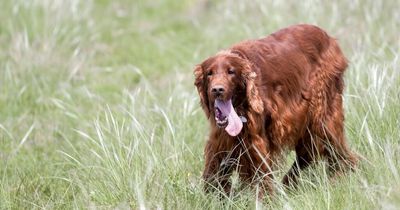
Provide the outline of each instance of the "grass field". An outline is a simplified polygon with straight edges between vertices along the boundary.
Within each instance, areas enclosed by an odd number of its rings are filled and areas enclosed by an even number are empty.
[[[0,209],[108,209],[112,208],[123,209],[252,209],[256,208],[287,209],[400,209],[400,4],[395,0],[380,1],[366,0],[324,2],[315,0],[295,1],[254,1],[158,0],[154,1],[104,0],[0,0]],[[203,167],[203,151],[208,125],[200,107],[193,83],[193,66],[221,49],[241,40],[264,36],[278,29],[296,23],[310,23],[319,25],[337,38],[350,63],[346,76],[345,108],[346,112],[346,134],[353,149],[363,157],[358,170],[334,182],[329,181],[323,163],[302,174],[301,186],[295,192],[280,191],[273,201],[256,202],[255,193],[250,190],[239,191],[221,202],[217,196],[204,194],[201,185],[201,175]],[[288,167],[282,167],[277,173],[282,174]]]

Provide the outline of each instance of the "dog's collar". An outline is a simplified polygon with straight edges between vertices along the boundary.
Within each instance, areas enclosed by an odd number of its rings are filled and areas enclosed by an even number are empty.
[[[239,116],[239,117],[243,123],[246,123],[247,122],[247,118],[244,116]]]

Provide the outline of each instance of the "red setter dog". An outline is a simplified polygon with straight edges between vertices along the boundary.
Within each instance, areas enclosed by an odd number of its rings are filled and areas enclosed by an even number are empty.
[[[342,104],[343,74],[347,66],[347,62],[336,41],[321,29],[315,26],[302,24],[288,27],[261,39],[244,41],[207,59],[194,69],[195,83],[199,94],[202,107],[211,125],[211,131],[205,149],[205,169],[203,175],[206,191],[213,189],[222,189],[229,194],[230,188],[229,176],[235,168],[241,180],[250,184],[260,184],[263,191],[273,192],[273,169],[285,150],[296,150],[296,161],[283,179],[283,183],[289,187],[295,184],[300,171],[321,158],[326,158],[330,170],[335,173],[344,169],[355,167],[358,158],[348,147],[344,134],[344,116]]]

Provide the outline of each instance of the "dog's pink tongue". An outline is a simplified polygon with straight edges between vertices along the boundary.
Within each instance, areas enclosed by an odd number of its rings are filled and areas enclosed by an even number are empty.
[[[240,132],[243,127],[243,124],[240,118],[235,111],[232,104],[231,100],[225,101],[221,101],[223,100],[216,99],[215,102],[215,106],[219,108],[219,109],[222,113],[223,116],[227,116],[228,118],[228,124],[226,128],[225,129],[229,135],[233,136],[237,136]]]

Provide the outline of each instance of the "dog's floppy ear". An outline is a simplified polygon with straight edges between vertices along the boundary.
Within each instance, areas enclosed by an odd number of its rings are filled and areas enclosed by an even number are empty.
[[[253,67],[252,65],[245,55],[239,51],[232,51],[232,53],[236,54],[243,59],[243,64],[242,77],[244,80],[246,88],[246,95],[250,106],[256,113],[261,114],[263,113],[264,109],[264,105],[262,100],[258,92],[255,82],[257,77],[257,73],[255,72]]]
[[[202,69],[201,65],[197,65],[194,70],[195,81],[194,84],[196,86],[200,99],[201,105],[207,117],[208,119],[210,115],[210,114],[208,97],[206,83],[203,68]]]
[[[253,110],[259,114],[261,114],[264,110],[263,102],[260,96],[256,87],[255,82],[257,76],[256,72],[255,72],[250,69],[250,71],[243,72],[242,75],[243,73],[242,77],[245,78],[246,86],[246,93],[250,106]]]

